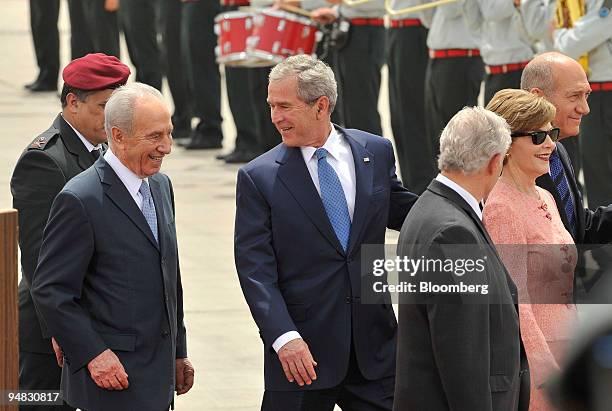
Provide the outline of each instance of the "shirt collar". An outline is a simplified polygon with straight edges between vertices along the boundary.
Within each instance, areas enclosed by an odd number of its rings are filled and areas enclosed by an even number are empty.
[[[333,125],[332,125],[330,133],[325,143],[322,148],[326,149],[329,155],[337,160],[339,159],[341,139],[341,137]],[[301,151],[305,162],[308,163],[312,158],[315,154],[317,148],[310,146],[301,147]]]
[[[436,175],[436,180],[441,183],[453,190],[463,198],[473,210],[479,218],[482,221],[482,212],[480,208],[479,204],[476,198],[470,193],[458,184],[452,180],[441,174]]]
[[[68,120],[62,116],[66,122],[72,129],[85,146],[88,152],[90,152],[94,150],[99,150],[102,146],[99,144],[95,146],[84,137]]]
[[[114,171],[125,186],[130,194],[130,195],[135,196],[138,192],[143,181],[147,181],[147,179],[142,179],[138,176],[121,162],[112,151],[112,149],[108,149],[104,155],[104,158]]]

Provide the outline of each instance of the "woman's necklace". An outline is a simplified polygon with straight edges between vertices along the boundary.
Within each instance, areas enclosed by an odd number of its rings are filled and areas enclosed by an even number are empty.
[[[547,219],[552,221],[552,217],[548,209],[546,202],[543,201],[539,192],[535,186],[534,186],[536,197],[537,195],[537,199],[540,203],[540,206],[537,208],[543,210],[545,214],[546,215],[544,215]],[[516,181],[512,172],[509,172],[511,178],[516,189],[520,192],[532,198],[535,198],[535,196],[527,191],[526,190],[522,190]]]

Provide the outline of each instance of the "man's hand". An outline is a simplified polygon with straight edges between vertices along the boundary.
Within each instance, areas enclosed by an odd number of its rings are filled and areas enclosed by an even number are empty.
[[[129,388],[128,376],[123,366],[117,356],[109,349],[107,349],[89,362],[87,367],[94,382],[101,388],[109,390],[121,390]]]
[[[311,19],[321,24],[325,25],[329,24],[333,22],[338,18],[338,14],[336,10],[331,8],[319,8],[312,11],[311,14]]]
[[[299,386],[310,385],[317,377],[314,369],[317,365],[312,356],[307,345],[303,339],[299,338],[290,341],[281,347],[278,353],[279,360],[281,361],[282,367],[289,382],[297,382]]]
[[[192,388],[194,381],[194,369],[190,361],[186,358],[177,358],[176,361],[176,389],[177,395],[185,394]]]
[[[110,12],[114,12],[118,10],[119,8],[119,1],[121,0],[105,0],[104,7],[106,11]]]
[[[51,339],[53,350],[54,351],[57,363],[60,368],[63,367],[64,358],[63,357],[63,353],[61,349],[61,348],[53,336]]]

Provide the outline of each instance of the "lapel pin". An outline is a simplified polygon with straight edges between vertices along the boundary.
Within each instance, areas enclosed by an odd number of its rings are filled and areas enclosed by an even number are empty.
[[[370,161],[369,157],[364,157],[363,159],[364,163],[369,163]]]

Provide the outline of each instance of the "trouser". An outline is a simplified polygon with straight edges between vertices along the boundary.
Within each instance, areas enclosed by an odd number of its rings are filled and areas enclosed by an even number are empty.
[[[435,158],[439,152],[439,137],[441,132],[452,117],[465,106],[476,106],[484,71],[484,66],[481,57],[459,57],[455,58],[438,58],[430,59],[428,65],[426,73],[425,98],[425,112],[427,133],[432,145],[432,152]]]
[[[426,44],[427,29],[417,26],[389,28],[388,36],[389,101],[390,105],[391,123],[403,184],[413,192],[420,194],[425,190],[435,174],[431,144],[427,137],[425,128],[424,93],[425,74],[428,60],[428,52]]]
[[[183,24],[181,11],[182,3],[180,0],[163,0],[162,7],[162,31],[163,35],[162,50],[162,59],[164,62],[164,68],[174,105],[174,119],[178,122],[183,122],[190,125],[193,112],[192,101],[187,75],[188,71],[185,67],[184,63],[188,61],[185,55],[186,51],[181,38],[181,32]]]
[[[58,365],[54,354],[45,354],[20,351],[19,356],[19,386],[20,390],[50,390],[59,391],[61,379],[61,369]],[[62,406],[34,405],[30,406],[20,405],[20,411],[74,411],[74,408],[67,405]]]
[[[500,74],[487,74],[485,78],[484,105],[486,106],[497,92],[504,89],[520,89],[521,77],[523,70],[516,71]]]
[[[607,205],[612,203],[612,91],[593,91],[589,98],[590,113],[582,119],[581,130],[579,139],[581,144],[584,173],[584,179],[589,208],[594,209],[599,206]],[[576,138],[562,140],[577,140]]]
[[[160,53],[157,37],[158,32],[159,0],[122,0],[120,6],[120,12],[130,58],[136,69],[136,81],[145,83],[160,90],[162,86],[162,75]]]
[[[338,63],[341,91],[343,99],[343,117],[346,127],[360,129],[378,135],[382,134],[380,115],[377,108],[381,81],[381,69],[384,63],[385,47],[385,28],[381,26],[358,26],[352,25],[350,29],[348,42],[338,53]]]
[[[184,3],[182,11],[183,34],[184,38],[183,43],[186,47],[188,59],[188,76],[193,95],[194,107],[194,115],[200,118],[203,127],[217,130],[220,135],[222,119],[221,112],[221,81],[219,68],[216,62],[215,49],[217,42],[217,37],[214,32],[214,18],[222,11],[219,1],[199,1],[191,3]]]
[[[59,0],[30,0],[30,22],[33,42],[39,71],[38,80],[44,83],[57,84],[59,69],[59,34],[57,24],[60,4]]]
[[[118,12],[109,12],[104,9],[105,0],[80,0],[83,4],[84,12],[89,35],[93,48],[91,52],[102,53],[120,58],[120,44],[119,21]]]
[[[376,380],[367,380],[361,373],[353,350],[351,350],[348,372],[346,377],[338,386],[326,389],[316,390],[276,391],[265,390],[260,411],[332,411],[337,403],[344,411],[391,411],[393,404],[395,377],[392,376]]]

